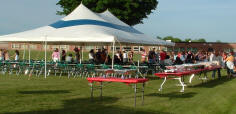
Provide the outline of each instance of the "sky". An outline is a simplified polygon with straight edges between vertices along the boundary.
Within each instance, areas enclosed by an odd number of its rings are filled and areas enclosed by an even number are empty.
[[[236,0],[160,0],[156,10],[152,11],[154,12],[147,17],[149,18],[142,20],[145,23],[134,26],[138,30],[150,36],[156,37],[157,36],[163,37],[167,36],[171,36],[180,38],[183,40],[187,38],[195,39],[204,38],[209,42],[213,42],[219,40],[223,42],[236,42]],[[61,10],[59,6],[55,4],[60,0],[0,0],[0,35],[4,35],[13,33],[20,32],[32,29],[51,24],[62,18],[63,16],[56,15],[56,11]]]

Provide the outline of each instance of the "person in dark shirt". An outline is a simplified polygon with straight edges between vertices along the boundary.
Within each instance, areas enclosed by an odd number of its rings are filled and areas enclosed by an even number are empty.
[[[152,51],[149,51],[148,59],[149,63],[154,64],[155,62],[156,57],[155,48],[153,48]]]
[[[193,63],[194,61],[194,56],[190,50],[187,54],[186,61],[184,62],[189,63]]]
[[[80,51],[77,46],[76,48],[75,46],[74,50],[75,54],[75,62],[78,63],[79,63],[80,59]]]
[[[101,56],[102,54],[101,49],[98,49],[98,50],[95,55],[95,59],[97,64],[101,64],[102,63],[102,59],[101,61],[102,58]]]
[[[174,65],[179,65],[183,64],[183,62],[180,58],[180,57],[177,56],[175,62],[174,60]]]
[[[61,59],[62,62],[65,62],[66,58],[66,51],[64,50],[62,50]]]

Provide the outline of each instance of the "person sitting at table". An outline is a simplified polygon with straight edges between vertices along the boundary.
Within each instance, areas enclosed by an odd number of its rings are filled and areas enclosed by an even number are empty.
[[[15,50],[14,60],[17,61],[19,61],[19,56],[20,54],[18,50]]]
[[[172,59],[171,61],[169,54],[168,56],[167,54],[165,61],[164,59],[164,64],[165,66],[169,66],[173,65]]]
[[[62,54],[61,58],[61,61],[64,62],[65,62],[66,58],[66,52],[63,48],[62,52],[61,56]]]
[[[94,54],[94,49],[91,49],[89,53],[89,61],[90,63],[94,63],[95,53]]]
[[[177,56],[174,62],[174,65],[179,65],[183,64],[183,62],[180,58],[180,57]]]
[[[66,56],[66,62],[69,63],[73,63],[74,62],[73,55],[71,54],[68,55],[70,56]]]
[[[52,54],[52,60],[55,62],[59,62],[60,60],[60,54],[58,48],[56,48]]]

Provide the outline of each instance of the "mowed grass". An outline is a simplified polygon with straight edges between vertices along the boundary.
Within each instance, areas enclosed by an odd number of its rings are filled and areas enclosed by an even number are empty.
[[[177,80],[168,80],[164,88],[162,93],[158,92],[159,86],[163,80],[152,76],[145,87],[145,99],[143,107],[141,104],[141,93],[138,93],[137,100],[137,107],[134,109],[134,90],[131,85],[127,85],[122,83],[110,83],[105,85],[103,89],[103,100],[100,100],[99,94],[99,90],[95,90],[93,102],[90,98],[90,87],[88,81],[83,78],[72,78],[68,79],[67,77],[50,76],[44,80],[43,76],[39,77],[32,76],[34,77],[29,81],[27,76],[5,75],[0,74],[0,113],[7,114],[80,114],[129,114],[133,113],[144,114],[152,113],[169,114],[236,114],[236,81],[234,78],[230,79],[226,78],[224,70],[224,75],[221,80],[209,78],[208,82],[202,83],[196,76],[192,84],[187,86],[184,94],[179,93],[180,87],[174,85],[179,83]],[[209,77],[212,73],[208,73]],[[185,78],[186,84],[187,82],[187,78]],[[98,85],[100,84],[96,83],[94,84]]]

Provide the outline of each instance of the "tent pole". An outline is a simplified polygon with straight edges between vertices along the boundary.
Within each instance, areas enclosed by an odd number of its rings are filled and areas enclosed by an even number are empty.
[[[25,60],[25,56],[26,46],[24,42],[24,49],[23,56],[23,60]]]
[[[112,69],[114,69],[114,58],[115,46],[115,40],[114,38],[113,44],[112,48],[113,46],[112,57]]]
[[[45,80],[47,77],[47,41],[45,41]]]
[[[83,62],[84,54],[83,45],[81,48],[82,54],[82,58],[81,56]]]
[[[30,58],[31,60],[31,55],[30,44],[28,45],[29,51],[29,65],[31,63]]]

